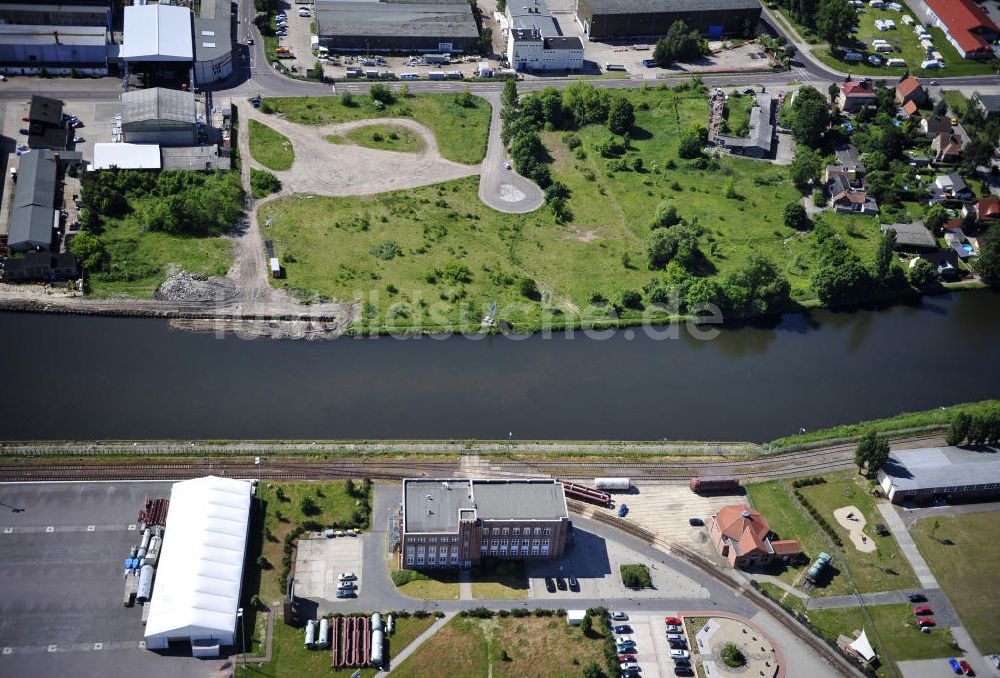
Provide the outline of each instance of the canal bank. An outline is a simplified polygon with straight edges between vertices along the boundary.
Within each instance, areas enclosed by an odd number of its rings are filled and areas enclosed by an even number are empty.
[[[984,290],[924,298],[917,304],[850,313],[821,311],[783,316],[771,326],[722,329],[714,339],[699,339],[684,329],[657,337],[640,329],[551,335],[340,339],[332,342],[269,341],[172,330],[166,321],[26,314],[0,314],[0,360],[8,387],[0,390],[0,409],[5,415],[0,437],[7,440],[70,439],[462,439],[769,440],[798,431],[998,396],[1000,368],[1000,295]]]

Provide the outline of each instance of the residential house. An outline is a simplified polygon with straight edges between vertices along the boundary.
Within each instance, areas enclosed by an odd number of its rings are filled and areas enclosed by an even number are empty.
[[[983,226],[996,223],[1000,225],[1000,198],[994,197],[981,199],[974,204],[967,204],[963,206],[962,211],[963,217],[968,218],[970,214],[974,214],[977,223]]]
[[[951,132],[952,128],[950,118],[942,115],[933,115],[921,119],[920,124],[920,130],[927,138],[932,138],[944,132]]]
[[[921,221],[908,223],[880,224],[880,230],[884,234],[891,230],[895,232],[893,243],[893,249],[899,251],[916,251],[937,249],[937,243],[933,235]]]
[[[879,211],[877,203],[864,189],[851,189],[847,190],[843,190],[832,196],[830,200],[830,205],[837,213],[850,213],[870,215],[878,214]]]
[[[976,253],[963,230],[961,221],[957,219],[947,221],[943,226],[943,236],[947,244],[956,254],[959,258],[963,260],[976,255]]]
[[[856,187],[860,187],[863,172],[854,166],[844,165],[827,165],[824,170],[823,181],[830,188],[833,181],[838,177],[842,177],[846,180],[847,184],[845,188]],[[830,191],[831,195],[839,191],[839,189]]]
[[[930,192],[946,199],[963,200],[972,200],[974,196],[971,190],[967,185],[959,174],[954,172],[949,174],[937,176],[930,188]]]
[[[871,80],[867,79],[858,81],[852,80],[842,83],[840,87],[840,92],[837,98],[837,104],[843,112],[853,113],[867,106],[872,106],[877,104],[877,98]]]
[[[984,117],[990,117],[1000,115],[1000,95],[982,95],[978,91],[973,93],[970,102],[978,108]]]
[[[724,506],[710,518],[709,532],[718,551],[732,566],[744,568],[759,565],[765,565],[775,561],[784,561],[801,553],[800,544],[794,540],[774,540],[768,523],[762,514],[744,504]]]
[[[971,0],[919,0],[929,23],[943,30],[947,39],[965,59],[992,59],[994,55],[991,43],[1000,36],[1000,28],[990,18],[986,11]]]
[[[852,145],[848,144],[842,145],[835,149],[835,154],[838,164],[854,170],[857,174],[857,179],[860,180],[866,171],[865,165],[861,162],[859,151]]]
[[[900,117],[905,120],[913,118],[920,118],[921,116],[918,106],[914,101],[910,100],[903,104],[900,110],[899,118]]]
[[[938,250],[927,252],[923,252],[909,262],[909,267],[912,268],[921,259],[927,260],[932,266],[938,277],[946,281],[954,281],[960,279],[962,274],[959,265],[959,258],[956,252],[952,249],[944,250]]]
[[[951,133],[941,133],[933,139],[931,145],[934,161],[936,162],[949,164],[957,162],[960,158],[963,147],[962,139],[958,135]]]
[[[927,93],[922,86],[917,78],[913,76],[909,76],[896,85],[895,99],[898,104],[903,105],[912,102],[917,105],[923,105],[927,100]]]

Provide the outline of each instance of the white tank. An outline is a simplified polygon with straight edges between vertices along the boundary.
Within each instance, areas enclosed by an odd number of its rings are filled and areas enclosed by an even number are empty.
[[[305,647],[308,649],[315,649],[315,642],[316,624],[315,620],[308,620],[305,629]]]
[[[140,571],[139,580],[136,595],[136,602],[145,602],[150,600],[155,571],[155,568],[151,565],[143,565]]]
[[[382,630],[381,615],[377,612],[372,615],[371,620],[371,627],[372,631]]]
[[[143,531],[142,538],[140,546],[140,549],[148,549],[151,537],[151,532],[148,528]]]
[[[147,552],[157,551],[159,549],[162,539],[158,536],[154,535],[150,540]]]
[[[595,488],[603,490],[611,490],[626,491],[631,487],[630,478],[597,478],[595,481]]]
[[[389,634],[393,633],[394,629],[394,620],[393,615],[389,614],[386,619],[386,633]]]
[[[317,642],[317,646],[321,648],[327,648],[329,645],[329,623],[328,618],[324,617],[319,620],[319,629]]]
[[[383,643],[384,635],[381,630],[374,630],[372,634],[371,651],[371,664],[374,666],[381,666],[383,662]]]

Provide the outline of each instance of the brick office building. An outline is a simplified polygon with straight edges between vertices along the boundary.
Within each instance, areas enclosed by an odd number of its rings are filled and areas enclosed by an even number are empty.
[[[400,542],[401,566],[412,569],[447,567],[472,567],[485,558],[513,559],[554,558],[563,554],[571,526],[562,484],[548,480],[421,479],[406,479],[403,483],[403,511]]]

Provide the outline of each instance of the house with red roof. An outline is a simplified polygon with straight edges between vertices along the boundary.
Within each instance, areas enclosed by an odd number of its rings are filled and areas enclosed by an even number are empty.
[[[968,217],[970,213],[974,213],[976,217],[976,222],[984,227],[991,224],[1000,224],[1000,198],[994,197],[979,199],[974,205],[964,205],[962,211],[963,217]]]
[[[917,78],[913,76],[909,76],[897,84],[895,95],[896,102],[902,106],[910,102],[914,102],[917,106],[925,103],[927,99],[927,93],[922,86]]]
[[[906,119],[915,118],[921,118],[918,106],[915,101],[909,100],[901,108]]]
[[[719,552],[732,566],[744,568],[786,560],[801,553],[800,544],[794,540],[772,540],[772,534],[768,522],[761,513],[744,504],[725,506],[711,517],[709,528],[710,534]]]
[[[865,79],[858,81],[852,80],[844,82],[840,86],[840,92],[837,99],[837,104],[843,112],[853,113],[864,107],[877,104],[877,98],[871,80]]]
[[[943,30],[948,40],[965,59],[993,59],[994,53],[991,43],[1000,38],[1000,28],[981,7],[971,0],[921,0],[930,22]]]

